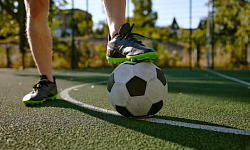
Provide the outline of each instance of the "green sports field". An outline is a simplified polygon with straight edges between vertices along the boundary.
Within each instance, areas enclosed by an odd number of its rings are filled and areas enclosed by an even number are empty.
[[[32,86],[37,82],[38,78],[36,70],[30,69],[24,71],[8,69],[0,69],[0,149],[96,149],[169,149],[229,150],[233,149],[240,150],[250,150],[250,86],[227,79],[207,71],[201,70],[163,70],[168,81],[169,93],[163,108],[154,118],[167,122],[171,122],[174,124],[164,123],[157,123],[144,120],[129,119],[119,116],[105,113],[86,108],[75,104],[62,97],[58,97],[57,100],[46,102],[43,104],[31,107],[26,107],[22,102],[23,96],[32,90]],[[53,70],[57,80],[59,94],[66,89],[74,87],[68,91],[69,96],[81,104],[87,104],[93,106],[97,109],[101,108],[114,111],[108,99],[105,83],[96,84],[96,82],[103,81],[107,81],[112,69],[87,69],[85,70]],[[216,72],[250,83],[250,71],[238,71],[216,70]],[[236,134],[227,131],[239,131],[239,128],[242,133]],[[200,125],[207,128],[192,128],[196,125]],[[219,131],[213,131],[218,128],[222,129]],[[80,87],[74,86],[84,85]]]

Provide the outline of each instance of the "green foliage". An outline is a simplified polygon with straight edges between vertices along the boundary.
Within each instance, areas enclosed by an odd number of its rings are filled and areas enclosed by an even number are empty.
[[[0,16],[1,19],[0,24],[0,39],[3,39],[9,41],[18,41],[19,37],[19,25],[17,21],[18,20],[13,19],[11,15],[7,14],[5,14]]]
[[[9,0],[5,2],[1,1],[0,2],[0,39],[10,41],[17,41],[19,38],[19,18],[18,9],[17,0]]]
[[[219,1],[214,1],[215,13],[214,21],[215,25],[215,35],[220,38],[218,38],[214,39],[217,40],[214,42],[219,43],[222,38],[226,40],[224,50],[230,53],[230,61],[231,67],[238,67],[243,63],[242,59],[243,47],[243,43],[244,37],[250,33],[249,19],[250,13],[250,4],[248,1],[244,0],[232,0],[228,1],[222,0],[217,0]],[[241,45],[238,44],[241,43]]]
[[[52,34],[53,37],[53,30],[63,22],[61,20],[57,20],[55,17],[56,15],[59,11],[59,7],[62,6],[66,5],[67,3],[67,1],[65,0],[61,0],[57,1],[57,4],[55,4],[55,1],[51,0],[50,0],[50,4],[49,4],[50,6],[48,18],[48,24],[50,28],[50,31]]]
[[[165,27],[156,27],[158,28],[154,28],[153,33],[152,31],[151,37],[159,42],[165,42],[169,40],[170,32],[169,33],[169,28]]]
[[[57,39],[53,39],[53,68],[70,68],[70,56],[69,58],[70,54],[70,44],[66,43],[68,42],[58,41]]]
[[[74,27],[76,31],[76,36],[85,35],[89,34],[87,33],[91,33],[93,32],[92,30],[93,26],[92,15],[86,12],[85,13],[79,12],[75,12],[73,17],[74,21]],[[71,24],[72,26],[72,19],[70,18],[69,17],[68,22],[69,26]],[[88,23],[87,21],[88,18]]]
[[[96,52],[97,50],[97,55],[96,59],[103,60],[101,61],[106,61],[106,47],[103,46],[103,44],[98,44],[100,45],[95,46]]]
[[[108,65],[108,63],[106,59],[106,46],[105,48],[103,44],[98,44],[100,45],[96,45],[95,48],[95,49],[97,53],[96,57],[92,60],[95,61],[95,67],[100,67],[98,68],[103,67],[107,67]]]
[[[91,56],[90,57],[91,53],[89,46],[89,42],[84,42],[82,47],[83,49],[83,51],[78,52],[78,61],[79,59],[78,64],[79,68],[88,68],[90,66]]]
[[[216,0],[218,1],[214,1],[215,11],[215,24],[216,24],[215,28],[216,34],[223,35],[235,35],[233,36],[241,35],[245,35],[249,34],[250,30],[249,22],[250,18],[250,5],[249,1],[243,0],[232,0],[228,1],[224,0]]]
[[[192,34],[192,37],[195,43],[202,45],[206,45],[206,35],[207,31],[206,26],[207,26],[207,22],[204,17],[204,20],[200,20],[202,21],[200,22],[204,24],[200,24],[196,31]]]
[[[103,21],[101,21],[97,24],[99,25],[95,32],[95,35],[93,36],[99,37],[106,38],[109,33],[109,31],[108,24]]]
[[[165,51],[163,46],[159,46],[158,42],[154,42],[154,48],[157,49],[158,55],[158,56],[156,60],[156,65],[160,67],[164,67],[169,66],[169,55],[167,51],[166,50]]]
[[[150,27],[154,27],[158,16],[157,17],[157,13],[152,11],[152,4],[151,0],[132,0],[132,1],[134,5],[134,11],[133,9],[134,17],[130,19],[133,21],[135,21],[138,26],[143,27],[148,25]]]
[[[6,66],[5,61],[5,52],[0,46],[0,67],[2,68]]]
[[[19,0],[11,0],[3,1],[1,0],[0,3],[0,27],[0,39],[2,39],[10,41],[17,41],[19,40],[20,20],[21,19],[20,14]],[[61,23],[60,22],[55,20],[54,16],[58,11],[58,7],[61,6],[65,5],[67,3],[66,0],[57,0],[55,3],[55,0],[50,0],[50,10],[48,22],[51,29],[51,31],[57,26]]]
[[[134,26],[133,32],[138,33],[147,37],[148,37],[152,38],[153,36],[157,38],[158,38],[162,35],[159,35],[159,33],[165,33],[163,32],[157,32],[155,26],[155,25],[157,18],[157,13],[152,11],[152,4],[151,0],[132,0],[134,7],[133,13],[134,13],[133,17],[130,18],[130,22],[133,23],[135,23],[135,28]]]

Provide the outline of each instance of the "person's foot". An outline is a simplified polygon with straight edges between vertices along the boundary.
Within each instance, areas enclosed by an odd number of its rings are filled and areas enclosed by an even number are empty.
[[[33,105],[40,104],[47,100],[52,100],[56,99],[57,95],[57,88],[55,80],[55,78],[54,77],[54,82],[52,82],[48,80],[46,75],[42,75],[39,81],[33,86],[33,90],[28,94],[23,97],[23,103],[26,105]]]
[[[135,33],[131,33],[132,27],[133,29],[134,24],[130,27],[130,23],[127,23],[122,25],[118,33],[112,38],[109,36],[107,47],[107,49],[106,56],[109,63],[113,63],[115,64],[120,62],[131,61],[141,61],[148,60],[150,61],[154,59],[158,56],[158,53],[154,50],[143,45],[142,42],[137,40],[134,36],[135,35],[143,36]]]

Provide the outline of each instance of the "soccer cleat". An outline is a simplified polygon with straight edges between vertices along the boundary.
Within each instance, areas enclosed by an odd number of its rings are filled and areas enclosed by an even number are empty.
[[[112,38],[111,38],[109,34],[107,48],[106,57],[109,63],[113,63],[115,64],[120,62],[131,61],[141,61],[148,60],[150,61],[154,59],[158,56],[158,53],[154,50],[143,45],[142,42],[137,40],[134,36],[134,35],[138,35],[143,37],[145,37],[141,35],[136,33],[131,33],[132,28],[133,30],[134,23],[131,27],[129,23],[127,23],[122,25],[118,33]]]
[[[53,100],[57,98],[57,88],[55,80],[55,78],[54,77],[54,82],[52,82],[48,80],[46,75],[42,75],[39,81],[33,86],[33,90],[29,94],[25,95],[23,99],[23,103],[26,105],[33,105],[40,104],[47,100]]]

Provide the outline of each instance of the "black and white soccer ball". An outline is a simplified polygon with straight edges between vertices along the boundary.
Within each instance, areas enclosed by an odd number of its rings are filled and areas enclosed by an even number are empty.
[[[126,117],[143,117],[155,115],[164,105],[167,94],[167,82],[165,77],[160,68],[152,63],[148,62],[132,63],[126,62],[118,66],[112,73],[109,78],[107,86],[108,93],[109,99],[112,105],[116,110],[118,112],[122,115]]]

